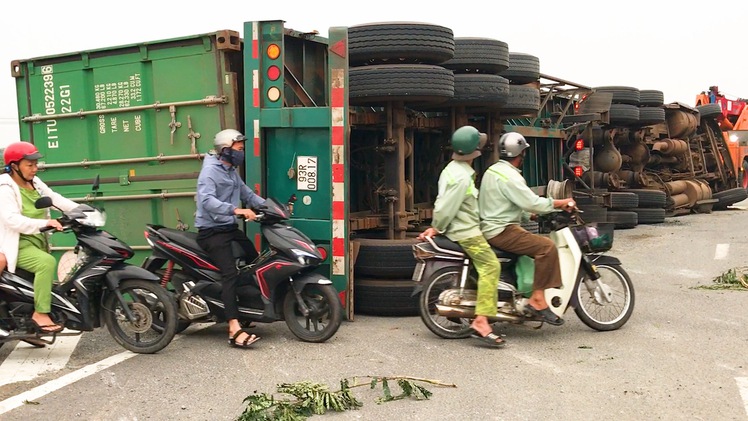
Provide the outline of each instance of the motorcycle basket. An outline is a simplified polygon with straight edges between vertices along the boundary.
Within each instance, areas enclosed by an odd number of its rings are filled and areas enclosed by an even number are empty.
[[[611,249],[613,244],[615,223],[587,223],[570,228],[574,236],[583,252],[588,253],[603,252]]]

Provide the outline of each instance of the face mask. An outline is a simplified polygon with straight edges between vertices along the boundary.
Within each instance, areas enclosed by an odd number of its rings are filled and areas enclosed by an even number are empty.
[[[243,164],[245,157],[244,151],[241,151],[229,148],[224,148],[221,154],[221,158],[226,161],[230,163],[234,166],[239,166]]]

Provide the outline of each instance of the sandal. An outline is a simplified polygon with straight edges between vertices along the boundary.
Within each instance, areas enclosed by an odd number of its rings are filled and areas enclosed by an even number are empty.
[[[64,331],[64,326],[58,325],[59,324],[44,325],[40,325],[35,321],[32,318],[31,321],[39,333],[44,334],[49,334],[61,332],[63,329]]]
[[[540,317],[541,321],[548,323],[555,326],[560,326],[564,324],[564,320],[551,311],[549,307],[547,307],[541,310],[536,309],[532,305],[528,303],[527,308],[531,313],[539,317]]]
[[[506,342],[504,339],[492,332],[484,336],[480,335],[477,331],[471,328],[472,332],[471,337],[479,340],[488,346],[496,348],[500,348],[505,346]]]
[[[252,344],[261,339],[260,337],[250,333],[245,329],[240,329],[234,333],[232,337],[228,341],[229,345],[240,348],[251,348]],[[237,342],[237,338],[242,334],[246,334],[247,336],[243,342]]]

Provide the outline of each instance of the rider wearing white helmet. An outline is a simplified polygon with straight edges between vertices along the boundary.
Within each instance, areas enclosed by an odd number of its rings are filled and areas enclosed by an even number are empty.
[[[225,318],[229,326],[229,344],[236,347],[247,348],[260,338],[241,328],[236,298],[237,271],[232,252],[232,242],[238,243],[246,252],[248,261],[252,261],[258,254],[252,242],[238,226],[237,216],[252,221],[257,217],[252,209],[266,201],[250,189],[236,171],[236,167],[243,164],[245,155],[244,149],[246,138],[241,132],[233,129],[226,129],[217,133],[214,139],[215,154],[206,155],[197,183],[197,208],[195,224],[198,229],[197,242],[208,254],[221,271],[223,277],[221,298],[224,304]]]
[[[512,253],[531,256],[535,261],[533,289],[528,305],[529,309],[551,324],[562,325],[564,320],[553,313],[545,299],[544,289],[561,287],[561,277],[558,253],[553,242],[549,238],[528,232],[520,225],[522,221],[530,218],[531,214],[545,214],[558,209],[571,210],[574,206],[573,199],[558,199],[538,196],[528,187],[521,170],[529,145],[524,136],[513,131],[502,135],[499,141],[500,160],[488,168],[482,177],[479,198],[482,230],[489,243],[493,246]]]

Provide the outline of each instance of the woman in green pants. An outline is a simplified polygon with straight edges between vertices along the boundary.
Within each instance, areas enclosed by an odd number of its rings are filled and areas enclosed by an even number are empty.
[[[26,142],[17,142],[9,145],[4,152],[5,171],[0,177],[0,248],[7,261],[7,269],[14,273],[18,267],[34,274],[34,301],[35,309],[32,319],[40,333],[47,334],[61,331],[63,327],[50,318],[53,279],[56,272],[56,260],[48,251],[49,247],[46,234],[40,233],[40,229],[49,226],[61,231],[62,227],[58,221],[50,218],[49,209],[36,209],[35,201],[44,195],[51,198],[55,207],[68,212],[79,205],[54,192],[36,176],[38,169],[38,161],[42,156],[33,144]]]

